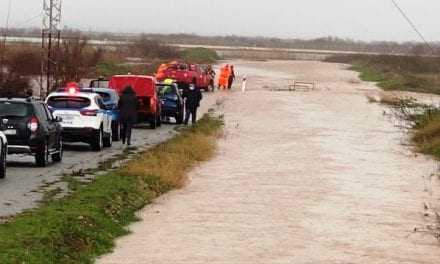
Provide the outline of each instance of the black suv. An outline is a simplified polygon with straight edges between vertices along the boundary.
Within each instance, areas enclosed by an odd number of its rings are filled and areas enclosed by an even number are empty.
[[[63,157],[62,127],[59,123],[63,120],[54,118],[45,103],[39,101],[35,101],[31,99],[0,98],[0,118],[4,124],[5,128],[4,132],[8,141],[8,154],[27,154],[34,155],[37,166],[44,167],[48,164],[50,154],[54,162],[61,162]]]

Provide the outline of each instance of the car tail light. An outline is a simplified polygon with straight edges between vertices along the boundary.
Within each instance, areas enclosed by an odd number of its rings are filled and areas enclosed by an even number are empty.
[[[97,116],[98,112],[98,110],[82,110],[81,112],[80,110],[80,114],[84,116]]]
[[[32,117],[29,121],[28,123],[28,127],[31,132],[33,133],[37,132],[37,131],[39,127],[39,122],[37,118],[36,117]]]

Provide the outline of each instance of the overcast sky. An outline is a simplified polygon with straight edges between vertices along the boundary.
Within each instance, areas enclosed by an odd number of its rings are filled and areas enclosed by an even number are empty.
[[[419,40],[417,36],[393,6],[391,0],[275,0],[268,1],[254,0],[127,0],[122,1],[110,0],[63,0],[63,25],[86,30],[96,30],[122,32],[173,33],[194,33],[204,35],[237,35],[291,38],[315,38],[329,35],[360,40],[391,40],[396,41]],[[424,34],[428,40],[440,41],[440,0],[398,0],[397,1]],[[12,0],[11,26],[40,26],[41,19],[28,20],[41,13],[42,0]],[[5,23],[9,0],[0,0],[0,23]]]

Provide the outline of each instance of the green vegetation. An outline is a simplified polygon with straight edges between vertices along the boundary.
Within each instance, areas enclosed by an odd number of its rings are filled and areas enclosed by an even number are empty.
[[[333,56],[326,60],[330,62],[348,63],[353,65],[351,69],[360,72],[360,78],[365,81],[377,82],[379,86],[385,90],[395,90],[419,92],[440,94],[440,57],[399,56],[385,55],[350,55],[342,56]]]
[[[415,126],[414,127],[415,131],[412,139],[421,153],[431,155],[440,160],[440,109],[436,108],[428,108],[421,114],[415,115],[412,117],[415,122]]]
[[[190,49],[183,50],[181,54],[181,58],[186,61],[193,63],[208,64],[213,64],[218,60],[220,59],[216,51],[210,49],[204,48],[190,48]]]
[[[73,194],[69,196],[58,200],[48,201],[41,207],[18,216],[7,223],[0,225],[0,263],[4,264],[13,263],[92,263],[96,257],[110,251],[114,245],[114,239],[128,233],[125,227],[132,222],[136,221],[135,212],[158,196],[172,189],[181,186],[184,181],[186,172],[199,162],[207,160],[214,155],[217,135],[223,124],[222,120],[206,115],[196,127],[182,130],[180,134],[168,142],[162,144],[149,151],[141,154],[118,170],[96,178],[93,182],[88,184],[78,181],[72,176],[65,178]]]
[[[96,71],[98,76],[110,76],[124,74],[131,72],[131,68],[125,65],[119,64],[112,62],[107,61],[105,62],[99,62],[96,67]]]

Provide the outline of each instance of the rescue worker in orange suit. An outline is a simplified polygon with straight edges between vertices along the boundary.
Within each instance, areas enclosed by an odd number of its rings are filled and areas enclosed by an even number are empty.
[[[229,83],[230,69],[228,64],[221,69],[219,79],[219,89],[224,89],[228,88]]]

